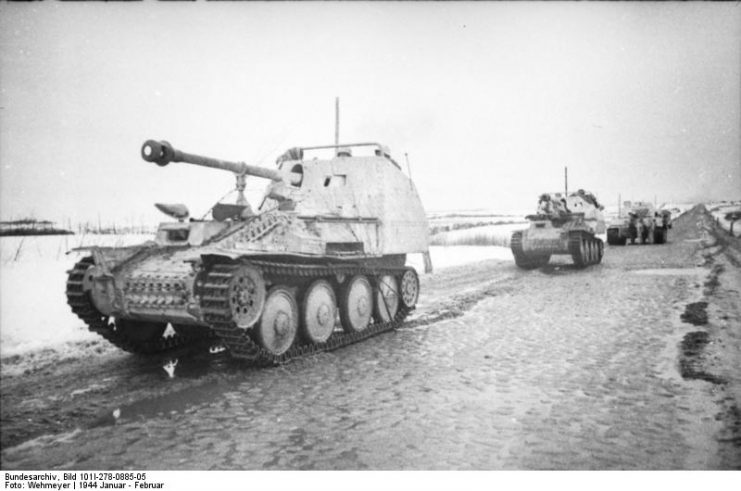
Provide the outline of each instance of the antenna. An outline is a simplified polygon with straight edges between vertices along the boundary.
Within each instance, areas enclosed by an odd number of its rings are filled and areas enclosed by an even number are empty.
[[[339,97],[336,97],[335,104],[335,146],[339,146],[339,118],[340,114],[339,103]]]

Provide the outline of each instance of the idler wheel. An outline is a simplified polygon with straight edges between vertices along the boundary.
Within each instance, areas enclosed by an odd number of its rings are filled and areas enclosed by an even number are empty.
[[[240,266],[233,274],[229,282],[229,305],[233,320],[238,327],[244,329],[248,328],[255,324],[259,318],[265,303],[265,284],[261,274],[258,270],[248,266]]]
[[[294,342],[298,330],[299,318],[299,310],[293,292],[284,286],[276,286],[271,289],[266,298],[263,312],[255,332],[257,340],[262,347],[273,355],[280,355],[286,352]]]
[[[406,307],[413,308],[417,303],[419,296],[419,279],[417,273],[413,269],[409,269],[404,272],[401,278],[400,286],[401,300]]]
[[[390,322],[395,316],[399,307],[399,294],[398,283],[395,277],[391,275],[385,275],[378,278],[377,287],[375,290],[375,306],[374,313],[377,320],[381,322]]]
[[[302,312],[300,330],[301,336],[307,341],[313,343],[321,343],[326,341],[334,331],[337,309],[337,305],[335,293],[330,283],[325,280],[317,280],[310,285],[304,296],[302,304]]]
[[[349,333],[354,333],[359,332],[367,328],[370,323],[373,310],[373,304],[372,289],[370,283],[366,277],[358,274],[346,282],[342,289],[340,305],[340,314],[342,326],[345,331]]]

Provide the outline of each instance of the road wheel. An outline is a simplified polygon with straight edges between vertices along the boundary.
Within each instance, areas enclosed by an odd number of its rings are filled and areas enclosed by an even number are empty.
[[[374,315],[379,322],[388,322],[392,320],[397,313],[400,301],[399,296],[398,281],[391,275],[385,275],[378,278],[377,285],[375,290]]]
[[[352,278],[343,285],[341,294],[340,305],[340,316],[343,329],[349,333],[354,333],[359,332],[367,328],[370,323],[373,310],[373,305],[372,288],[367,278],[361,275],[357,275]]]
[[[325,280],[317,280],[310,285],[305,294],[303,299],[300,331],[302,338],[311,343],[321,343],[327,340],[334,331],[337,308],[336,296],[330,283]]]
[[[584,239],[580,239],[577,246],[576,250],[572,251],[572,259],[574,263],[577,267],[584,267],[587,263],[587,259],[586,242]]]
[[[252,267],[246,266],[241,266],[232,273],[229,282],[229,305],[233,320],[238,327],[244,329],[251,327],[259,319],[265,303],[265,284],[260,271]]]
[[[271,289],[267,296],[262,314],[255,330],[255,335],[259,344],[271,354],[276,356],[285,353],[292,345],[296,337],[299,321],[299,311],[295,297],[291,290],[283,286],[276,286]]]
[[[406,307],[411,308],[415,307],[419,297],[419,279],[415,269],[407,269],[401,277],[400,288],[401,300]]]

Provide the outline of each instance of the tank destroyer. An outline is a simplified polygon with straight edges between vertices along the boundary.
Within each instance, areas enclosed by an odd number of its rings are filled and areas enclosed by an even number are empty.
[[[662,210],[658,212],[650,202],[630,202],[626,201],[624,205],[627,210],[627,216],[620,213],[615,219],[611,220],[607,228],[607,240],[609,245],[625,245],[629,240],[632,245],[638,240],[642,244],[650,243],[657,244],[664,244],[667,239],[668,231],[671,226],[671,212]]]
[[[581,267],[600,263],[603,257],[604,245],[602,240],[595,235],[605,233],[605,224],[601,206],[593,194],[580,190],[569,195],[558,193],[547,193],[540,196],[537,213],[526,217],[531,222],[528,229],[513,232],[510,245],[517,266],[523,269],[533,269],[546,265],[553,254],[563,254],[571,256],[575,265]]]
[[[211,220],[192,219],[185,204],[156,204],[157,208],[177,220],[160,224],[154,240],[132,247],[92,247],[68,274],[66,295],[72,310],[96,332],[124,350],[137,353],[159,353],[205,338],[217,338],[232,356],[256,364],[275,364],[309,353],[333,349],[397,327],[415,306],[420,292],[417,271],[405,265],[407,253],[422,253],[429,268],[427,218],[415,187],[383,145],[372,143],[292,148],[279,158],[274,169],[200,156],[179,151],[166,142],[149,140],[142,145],[141,157],[161,167],[178,161],[228,171],[236,175],[236,204],[217,203],[211,210]],[[247,176],[255,176],[269,181],[261,204],[253,211],[243,193]],[[304,154],[329,151],[330,157],[304,159]]]

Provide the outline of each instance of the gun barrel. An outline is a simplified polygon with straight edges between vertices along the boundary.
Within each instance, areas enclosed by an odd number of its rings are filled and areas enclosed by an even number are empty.
[[[283,173],[277,170],[247,164],[243,162],[234,162],[187,153],[174,148],[166,141],[147,140],[143,145],[141,151],[142,158],[146,161],[155,163],[160,166],[165,166],[172,162],[181,162],[229,171],[239,175],[250,175],[267,179],[278,182],[287,181],[293,184],[300,184],[302,177],[299,173]]]

